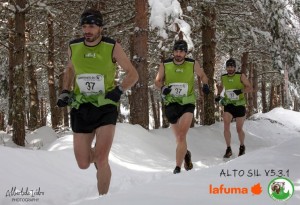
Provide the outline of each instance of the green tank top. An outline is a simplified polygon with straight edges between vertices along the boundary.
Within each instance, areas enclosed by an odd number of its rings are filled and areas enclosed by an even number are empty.
[[[115,45],[115,41],[107,37],[102,37],[101,42],[94,46],[86,46],[84,42],[84,38],[76,39],[70,42],[71,56],[71,60],[74,67],[75,73],[74,100],[71,106],[77,108],[83,103],[91,103],[98,107],[103,105],[110,104],[118,105],[119,104],[105,98],[105,93],[111,90],[115,87],[114,79],[115,79],[116,68],[116,64],[114,63],[112,58],[113,54],[113,50]]]
[[[195,94],[194,91],[194,68],[195,60],[187,58],[186,58],[184,62],[182,64],[178,65],[173,62],[173,59],[169,59],[165,61],[164,60],[163,66],[164,64],[165,80],[165,85],[172,85],[172,89],[171,93],[165,96],[164,97],[164,101],[165,105],[167,105],[171,103],[177,103],[182,105],[189,104],[195,104],[196,100]]]
[[[221,79],[223,86],[225,90],[224,98],[222,103],[225,105],[230,104],[232,104],[236,106],[244,105],[246,104],[246,100],[243,92],[242,94],[241,94],[237,96],[236,94],[232,92],[233,90],[240,89],[244,89],[244,86],[242,82],[241,81],[241,75],[243,75],[239,72],[236,72],[234,76],[228,76],[228,74],[226,74],[222,75]]]

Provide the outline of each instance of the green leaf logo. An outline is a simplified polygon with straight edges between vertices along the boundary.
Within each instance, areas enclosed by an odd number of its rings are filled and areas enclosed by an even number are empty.
[[[271,181],[268,186],[268,190],[269,196],[273,199],[277,201],[285,201],[291,198],[294,192],[294,186],[291,180],[281,177],[279,177],[272,180]]]

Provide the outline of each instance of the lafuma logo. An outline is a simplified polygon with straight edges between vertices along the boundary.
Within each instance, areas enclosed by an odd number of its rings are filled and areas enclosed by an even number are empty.
[[[225,185],[223,184],[218,185],[220,186],[213,186],[211,183],[209,186],[209,193],[212,194],[240,194],[245,195],[249,193],[249,189],[250,190],[253,195],[260,195],[262,192],[262,188],[259,182],[251,187],[251,189],[246,188],[248,187],[225,187]]]

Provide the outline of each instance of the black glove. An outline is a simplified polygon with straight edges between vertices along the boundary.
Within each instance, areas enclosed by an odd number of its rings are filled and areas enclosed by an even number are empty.
[[[115,102],[119,102],[120,99],[122,94],[123,94],[123,91],[118,87],[120,86],[116,86],[114,89],[108,92],[107,93],[105,96],[106,99],[109,99]]]
[[[219,93],[215,99],[215,102],[218,103],[221,99],[221,95],[220,97]]]
[[[236,89],[238,90],[233,90],[233,92],[237,95],[239,95],[243,93],[241,89]]]
[[[161,90],[163,94],[163,95],[167,95],[171,92],[172,88],[171,90],[172,85],[168,86],[163,86]]]
[[[64,107],[70,104],[72,101],[70,93],[70,91],[66,90],[62,90],[62,91],[58,98],[57,102],[57,106],[60,107]]]
[[[207,96],[209,94],[210,90],[208,84],[203,84],[202,90],[204,94],[205,93]]]

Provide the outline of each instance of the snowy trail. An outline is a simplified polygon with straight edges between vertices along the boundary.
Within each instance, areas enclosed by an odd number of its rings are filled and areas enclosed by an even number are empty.
[[[276,123],[263,119],[263,115],[257,116],[256,120],[246,121],[244,129],[246,134],[246,155],[234,159],[225,163],[222,157],[225,149],[222,123],[217,123],[211,126],[203,126],[190,129],[188,136],[188,142],[195,168],[187,173],[184,169],[180,175],[172,175],[175,162],[175,141],[171,129],[162,129],[147,131],[140,127],[127,124],[118,124],[114,141],[110,156],[111,169],[113,174],[109,194],[103,197],[98,197],[95,177],[96,171],[93,165],[88,170],[81,170],[77,167],[73,152],[72,137],[71,133],[65,133],[63,137],[56,139],[56,134],[49,132],[49,129],[43,128],[35,132],[35,137],[44,143],[44,147],[40,150],[34,150],[4,146],[0,146],[0,204],[30,204],[29,202],[12,202],[12,196],[6,196],[13,187],[19,189],[28,187],[33,190],[40,188],[44,195],[34,197],[39,200],[31,204],[105,204],[115,205],[120,203],[133,205],[148,204],[167,204],[178,205],[183,203],[192,204],[232,204],[232,199],[238,204],[279,204],[270,198],[266,192],[266,186],[273,177],[264,175],[265,170],[283,170],[295,184],[295,195],[285,204],[300,204],[300,152],[299,148],[300,140],[300,132],[297,123],[300,118],[300,113],[279,110],[274,113],[268,113],[268,117],[281,123]],[[215,195],[209,194],[209,185],[218,186],[222,183],[226,186],[245,186],[250,187],[259,182],[263,188],[263,194],[257,196],[229,195]],[[222,170],[230,171],[234,169],[246,171],[257,169],[264,176],[254,177],[229,177],[219,176]],[[233,152],[237,153],[239,144],[235,130],[235,124],[232,124],[232,144]],[[277,115],[289,116],[289,122],[285,123],[285,117],[279,119]],[[36,141],[32,135],[27,140]],[[6,138],[6,145],[11,144]],[[294,124],[290,121],[294,118]]]

